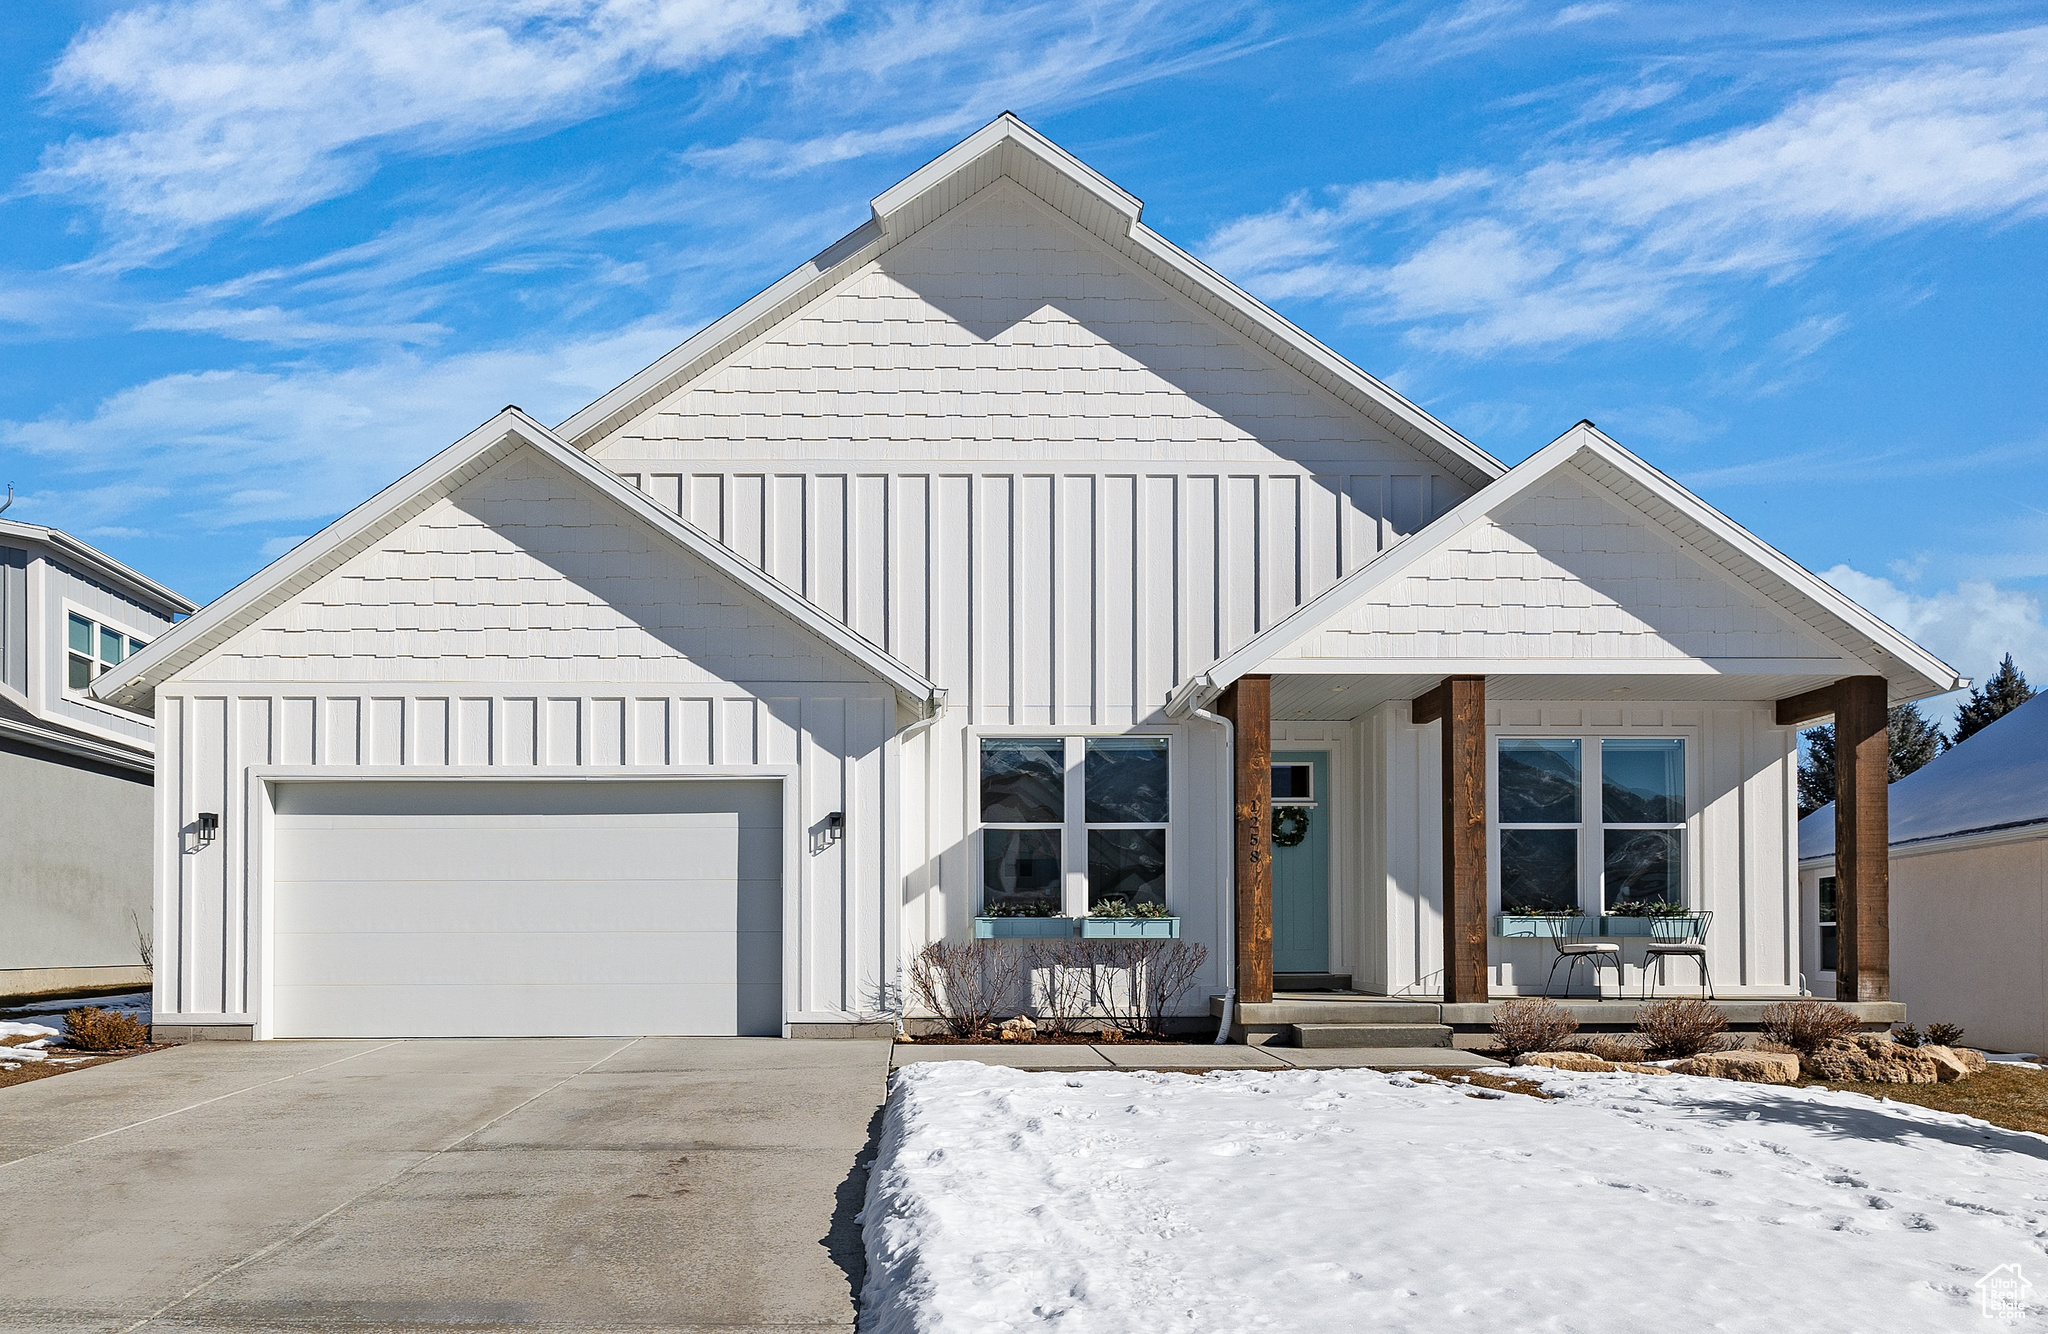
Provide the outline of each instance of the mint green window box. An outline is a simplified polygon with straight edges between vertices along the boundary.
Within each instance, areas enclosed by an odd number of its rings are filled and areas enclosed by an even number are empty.
[[[1180,937],[1180,920],[1177,916],[1144,918],[1091,917],[1081,918],[1081,935],[1087,939],[1171,939]]]
[[[978,939],[1030,939],[1071,938],[1074,934],[1074,919],[1069,917],[993,917],[979,916],[974,919],[974,936]]]
[[[1542,917],[1501,914],[1494,917],[1493,933],[1496,938],[1546,939],[1599,936],[1602,932],[1600,920],[1590,917]]]

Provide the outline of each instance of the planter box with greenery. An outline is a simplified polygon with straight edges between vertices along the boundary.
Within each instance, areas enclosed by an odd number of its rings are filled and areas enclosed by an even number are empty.
[[[1180,932],[1180,919],[1168,913],[1164,905],[1149,903],[1132,904],[1120,899],[1110,899],[1096,904],[1088,917],[1080,919],[1081,934],[1084,939],[1178,939]]]
[[[1612,938],[1648,938],[1661,935],[1674,941],[1686,938],[1689,931],[1697,925],[1698,916],[1678,910],[1677,912],[1635,913],[1615,913],[1601,917],[1599,935]]]
[[[1526,914],[1504,913],[1494,917],[1494,935],[1499,938],[1521,938],[1586,937],[1600,934],[1599,920],[1586,916],[1555,914]]]

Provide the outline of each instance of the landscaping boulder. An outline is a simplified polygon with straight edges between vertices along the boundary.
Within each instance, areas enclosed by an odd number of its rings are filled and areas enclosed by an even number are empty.
[[[1512,1064],[1516,1066],[1536,1066],[1582,1072],[1611,1072],[1617,1069],[1616,1065],[1586,1052],[1572,1051],[1552,1051],[1544,1052],[1526,1053],[1515,1058]]]
[[[1828,1042],[1803,1061],[1806,1077],[1835,1082],[1889,1083],[1914,1085],[1940,1082],[1939,1064],[1924,1048],[1911,1048],[1895,1042],[1888,1034],[1860,1034]]]
[[[1799,1079],[1801,1071],[1800,1060],[1796,1055],[1752,1050],[1735,1050],[1702,1054],[1676,1063],[1669,1068],[1675,1073],[1767,1084],[1793,1084]]]
[[[1983,1059],[1980,1054],[1971,1051],[1966,1054],[1977,1058],[1975,1066],[1970,1063],[1965,1053],[1968,1049],[1957,1049],[1935,1044],[1924,1044],[1916,1050],[1935,1061],[1938,1081],[1949,1082],[1965,1078],[1983,1068]]]
[[[1018,1016],[1001,1024],[999,1031],[999,1040],[1004,1041],[1026,1042],[1033,1041],[1037,1035],[1037,1026],[1028,1016]]]
[[[1673,1072],[1669,1068],[1662,1066],[1633,1062],[1615,1062],[1615,1070],[1623,1072],[1650,1075],[1667,1075]]]

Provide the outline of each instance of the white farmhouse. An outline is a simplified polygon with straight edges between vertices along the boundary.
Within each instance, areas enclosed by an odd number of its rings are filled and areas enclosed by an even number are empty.
[[[1882,827],[1884,704],[1953,689],[1953,671],[1583,422],[1511,470],[1148,229],[1138,201],[1007,114],[874,200],[868,223],[554,429],[508,408],[101,680],[101,696],[159,720],[158,1021],[173,1030],[259,1036],[873,1032],[914,951],[1010,913],[1081,917],[1106,900],[1157,905],[1211,956],[1197,1004],[1347,975],[1358,989],[1465,1004],[1542,989],[1556,954],[1511,914],[1573,908],[1593,935],[1655,902],[1714,913],[1705,941],[1720,995],[1782,997],[1799,992],[1793,725],[1816,715],[1841,719],[1845,788]],[[1851,878],[1867,934],[1842,983],[1851,998],[1885,999],[1882,836]],[[1620,939],[1622,984],[1638,986],[1642,942]],[[1876,719],[1877,783],[1852,742]],[[1289,841],[1271,839],[1276,780]]]

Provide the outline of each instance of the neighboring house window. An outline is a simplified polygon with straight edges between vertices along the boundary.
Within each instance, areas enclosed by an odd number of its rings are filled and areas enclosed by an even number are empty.
[[[1836,972],[1838,963],[1837,901],[1836,896],[1837,879],[1833,876],[1824,876],[1818,880],[1818,915],[1820,930],[1820,970]]]
[[[1107,899],[1165,904],[1169,823],[1169,753],[1166,739],[1141,737],[1053,738],[988,738],[981,741],[982,909],[1078,914]]]
[[[71,613],[68,617],[67,685],[70,690],[85,691],[94,678],[107,668],[116,665],[146,647],[146,642],[127,635],[116,629],[101,625],[82,615]]]
[[[1634,903],[1682,901],[1683,834],[1686,814],[1684,744],[1680,738],[1502,738],[1497,745],[1497,821],[1502,909],[1617,910]],[[1589,810],[1585,789],[1597,782],[1600,796],[1598,810]],[[1589,881],[1597,890],[1590,905],[1585,889]],[[1598,772],[1587,775],[1589,757]]]

